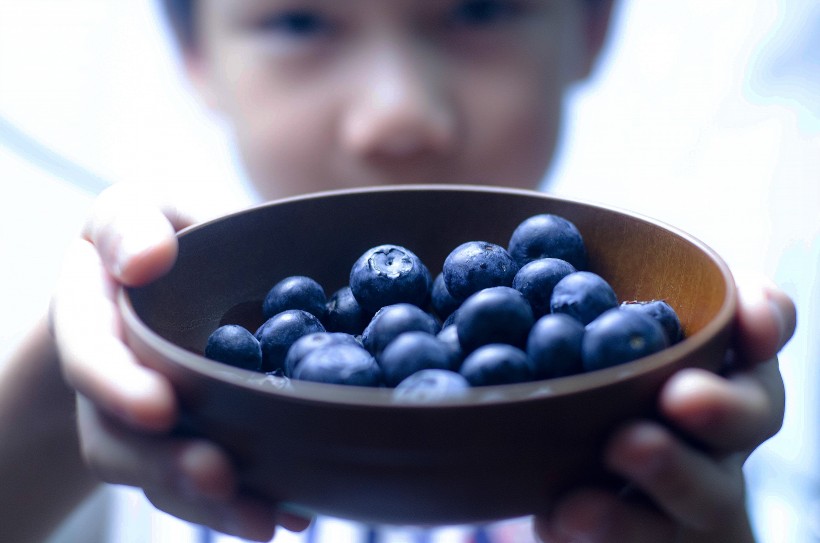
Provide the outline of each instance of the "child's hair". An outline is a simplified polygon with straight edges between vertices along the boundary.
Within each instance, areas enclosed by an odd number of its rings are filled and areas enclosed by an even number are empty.
[[[195,42],[194,0],[161,0],[172,29],[180,45],[184,48],[189,48],[193,46]]]
[[[190,48],[195,46],[196,38],[196,31],[194,7],[194,0],[161,0],[162,4],[178,42],[184,48]],[[583,0],[591,9],[595,9],[606,3],[606,0]]]

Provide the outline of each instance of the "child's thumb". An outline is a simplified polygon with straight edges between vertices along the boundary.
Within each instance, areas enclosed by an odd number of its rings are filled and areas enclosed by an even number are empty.
[[[790,297],[762,275],[745,272],[737,276],[739,303],[737,330],[739,337],[738,348],[747,362],[761,362],[773,358],[790,339],[794,333],[796,325],[796,308]]]
[[[177,253],[177,241],[175,235],[175,227],[159,206],[130,186],[115,185],[102,193],[95,203],[90,217],[86,223],[83,234],[96,248],[107,271],[121,283],[129,285],[140,285],[153,281],[167,272],[174,263]]]

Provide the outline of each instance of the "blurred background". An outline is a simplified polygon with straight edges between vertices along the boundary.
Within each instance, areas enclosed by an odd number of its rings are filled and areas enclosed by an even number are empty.
[[[690,232],[718,251],[734,269],[765,273],[792,296],[798,304],[798,330],[780,360],[788,394],[786,420],[782,431],[759,449],[749,461],[750,505],[761,542],[820,542],[820,3],[815,0],[680,0],[673,2],[620,0],[607,49],[594,78],[576,90],[567,102],[566,137],[545,188],[559,194],[603,202],[649,215]],[[154,2],[123,0],[0,0],[0,308],[0,360],[7,355],[46,307],[66,244],[76,235],[96,193],[112,182],[133,181],[190,188],[206,207],[213,198],[240,201],[242,181],[218,123],[192,97],[178,70],[178,61]]]

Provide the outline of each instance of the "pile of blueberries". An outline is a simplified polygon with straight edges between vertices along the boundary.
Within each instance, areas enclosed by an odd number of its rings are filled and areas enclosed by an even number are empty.
[[[395,397],[410,400],[449,398],[462,394],[470,387],[524,382],[566,376],[618,365],[656,352],[683,339],[681,324],[673,308],[663,300],[620,302],[606,280],[587,269],[587,249],[576,225],[554,214],[539,214],[526,219],[514,229],[507,248],[485,241],[470,241],[453,248],[435,279],[422,261],[408,248],[387,244],[368,249],[352,266],[348,284],[327,298],[322,286],[307,276],[286,277],[272,287],[261,305],[265,322],[254,333],[238,324],[222,325],[209,336],[205,357],[238,367],[293,379],[338,384],[394,388]]]

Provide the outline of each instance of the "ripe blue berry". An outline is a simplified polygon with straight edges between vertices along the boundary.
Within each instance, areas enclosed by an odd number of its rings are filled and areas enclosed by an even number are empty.
[[[622,303],[620,307],[626,310],[640,311],[656,319],[662,326],[667,336],[667,339],[670,345],[677,343],[683,338],[683,332],[681,323],[677,314],[673,308],[665,300],[654,300],[650,301],[628,302]]]
[[[417,372],[402,380],[393,391],[393,398],[400,402],[423,403],[455,399],[465,396],[470,388],[469,382],[460,374],[450,370],[434,369],[425,369]]]
[[[617,296],[611,286],[600,276],[591,272],[579,271],[568,275],[561,279],[554,287],[550,304],[552,313],[565,313],[577,319],[585,326],[605,311],[618,306]]]
[[[555,285],[566,276],[576,271],[574,267],[564,260],[553,258],[541,258],[530,262],[521,267],[513,280],[512,287],[521,292],[530,303],[534,316],[538,318],[550,312],[550,299]]]
[[[585,332],[585,327],[576,319],[567,315],[558,313],[545,315],[536,321],[529,334],[526,351],[533,362],[536,379],[546,379],[571,375],[583,371],[581,351],[582,340]]]
[[[426,312],[417,306],[406,303],[400,303],[386,306],[380,309],[374,316],[362,334],[362,342],[365,348],[375,356],[379,356],[384,348],[401,333],[412,331],[420,331],[435,335],[440,329],[437,319],[431,314]]]
[[[615,308],[607,311],[588,325],[582,343],[582,354],[583,364],[586,371],[601,369],[625,363],[660,351],[668,345],[665,332],[656,320],[638,311],[631,311]]]
[[[454,324],[458,314],[458,309],[457,309],[452,313],[443,321],[441,326],[442,328],[443,329],[449,326]]]
[[[283,364],[283,368],[285,376],[292,377],[294,369],[305,355],[314,350],[332,345],[346,344],[351,345],[361,346],[357,339],[352,335],[346,333],[334,332],[315,332],[303,336],[299,338],[292,344],[288,350]]]
[[[459,371],[472,386],[483,386],[518,383],[532,381],[534,373],[532,363],[524,351],[516,347],[505,344],[488,344],[477,349],[466,357]]]
[[[331,332],[342,332],[354,335],[360,335],[372,316],[372,314],[365,312],[359,303],[353,295],[349,285],[339,289],[332,294],[326,305],[326,312],[322,321],[326,329]]]
[[[325,313],[327,300],[324,290],[320,284],[310,277],[302,276],[291,276],[283,279],[274,285],[267,294],[263,302],[263,317],[269,318],[285,310],[298,309],[306,311],[321,319]]]
[[[400,334],[385,347],[378,359],[382,372],[385,385],[389,387],[394,387],[407,377],[424,369],[453,369],[454,363],[453,353],[447,345],[435,336],[426,332],[411,331]]]
[[[521,222],[513,232],[508,247],[509,252],[520,267],[535,259],[550,257],[565,260],[579,270],[585,269],[587,265],[587,252],[580,232],[574,224],[565,218],[551,214],[539,214],[531,217]]]
[[[472,241],[461,244],[451,251],[444,261],[442,272],[447,291],[458,301],[463,301],[472,294],[482,289],[497,286],[511,286],[514,277],[518,270],[518,266],[509,254],[506,249],[498,245],[482,241]]]
[[[442,327],[441,331],[436,336],[447,346],[451,353],[452,358],[454,362],[454,368],[457,368],[461,363],[464,357],[464,353],[459,340],[457,328],[454,324],[449,324]]]
[[[228,324],[219,327],[209,336],[204,354],[207,358],[247,370],[258,371],[262,364],[262,352],[259,342],[252,333],[240,325]]]
[[[369,249],[353,264],[349,278],[349,285],[355,297],[364,309],[372,314],[380,308],[389,305],[400,303],[408,303],[419,306],[425,305],[428,301],[432,280],[429,270],[413,252],[401,246],[386,244]]]
[[[469,353],[482,345],[490,343],[505,343],[523,348],[534,319],[529,303],[520,292],[510,287],[492,287],[481,290],[469,297],[458,310],[455,321],[459,341],[464,351]]]
[[[443,273],[439,273],[434,279],[431,294],[431,304],[435,313],[440,319],[445,320],[458,308],[460,304],[458,300],[453,297],[447,289],[444,279]]]
[[[381,385],[381,371],[374,357],[359,345],[340,344],[329,346],[311,351],[304,356],[294,370],[294,379],[308,381],[337,384],[373,387]]]
[[[326,331],[318,318],[312,314],[302,310],[287,310],[273,316],[260,326],[255,335],[261,346],[263,357],[262,371],[266,372],[283,371],[286,354],[291,345],[299,338],[310,333]]]

